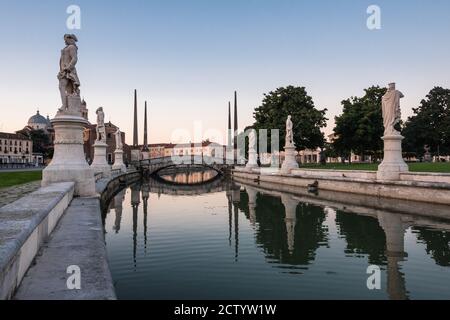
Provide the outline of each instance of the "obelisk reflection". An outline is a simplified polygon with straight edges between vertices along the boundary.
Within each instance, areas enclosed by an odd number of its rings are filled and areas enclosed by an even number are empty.
[[[137,230],[138,212],[140,201],[140,184],[137,183],[131,186],[131,202],[133,210],[133,255],[134,267],[136,268],[136,261],[137,239]]]
[[[406,288],[404,275],[400,270],[400,264],[408,254],[404,250],[404,236],[407,226],[405,226],[400,215],[386,212],[382,212],[378,214],[378,220],[386,235],[386,246],[387,268],[387,292],[391,300],[404,300],[408,299]]]
[[[143,183],[142,188],[142,195],[143,203],[144,215],[143,219],[144,229],[144,251],[146,254],[147,244],[147,219],[148,207],[148,203],[150,192],[150,188],[148,182],[149,181],[147,181]]]
[[[239,250],[238,251],[239,245],[239,210],[238,206],[240,201],[240,185],[234,184],[233,183],[232,190],[232,198],[234,210],[234,221],[235,251],[235,261],[237,261],[238,260]]]

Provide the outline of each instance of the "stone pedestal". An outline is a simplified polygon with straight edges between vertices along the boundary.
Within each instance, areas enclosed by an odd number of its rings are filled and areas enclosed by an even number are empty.
[[[100,173],[102,173],[104,177],[107,177],[111,175],[111,167],[107,162],[106,154],[107,149],[107,145],[105,142],[99,141],[97,140],[94,144],[94,158],[91,167],[93,170],[95,174]]]
[[[400,135],[392,135],[381,137],[384,141],[384,157],[383,162],[379,165],[377,175],[377,180],[388,180],[395,181],[400,179],[400,173],[409,171],[408,165],[404,161],[402,155],[402,141],[404,137]]]
[[[126,167],[123,161],[123,150],[116,149],[114,153],[115,153],[115,161],[112,167],[113,170],[121,170],[121,172],[125,173],[126,171]]]
[[[254,150],[249,150],[248,157],[248,161],[245,167],[250,169],[252,168],[256,168],[258,167],[257,158],[257,152]]]
[[[296,153],[295,146],[286,146],[285,149],[285,158],[283,163],[281,167],[281,172],[284,173],[290,173],[291,170],[299,167],[297,162],[296,159]]]
[[[54,151],[54,156],[49,166],[43,170],[42,186],[47,186],[50,184],[58,182],[75,182],[75,188],[74,195],[83,197],[95,195],[95,184],[94,173],[87,163],[85,157],[83,146],[83,135],[84,127],[88,125],[88,121],[81,117],[81,112],[76,112],[78,104],[78,110],[80,110],[81,100],[70,97],[69,104],[70,110],[58,112],[57,116],[51,120],[55,132]]]

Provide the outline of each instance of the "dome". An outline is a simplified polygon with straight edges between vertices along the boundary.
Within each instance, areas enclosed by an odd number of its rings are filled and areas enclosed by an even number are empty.
[[[36,130],[38,129],[42,129],[46,130],[49,126],[49,120],[40,114],[38,110],[37,113],[31,117],[30,118],[28,121],[28,126],[31,127]]]

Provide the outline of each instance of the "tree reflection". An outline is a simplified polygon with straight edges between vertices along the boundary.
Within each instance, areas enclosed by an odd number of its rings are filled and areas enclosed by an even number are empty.
[[[345,236],[347,244],[345,252],[347,254],[368,254],[369,264],[384,265],[388,262],[387,261],[385,253],[386,247],[386,236],[377,219],[370,217],[353,214],[349,214],[338,210],[336,213],[336,223],[339,229],[340,234]]]
[[[435,260],[437,265],[443,266],[447,267],[450,266],[450,233],[446,231],[441,231],[429,229],[425,227],[414,227],[413,230],[418,231],[417,236],[418,240],[423,241],[426,245],[426,250],[429,255]]]

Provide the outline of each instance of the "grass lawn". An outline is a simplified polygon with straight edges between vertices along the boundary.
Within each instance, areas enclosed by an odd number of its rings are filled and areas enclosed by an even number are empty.
[[[301,165],[300,168],[319,169],[324,169],[347,170],[359,170],[376,171],[379,165],[375,163],[363,163],[351,164],[333,163],[329,163],[325,165],[311,164]],[[450,162],[446,162],[442,163],[408,163],[410,171],[415,172],[431,172],[446,173],[450,173]]]
[[[25,171],[21,172],[0,172],[0,188],[8,187],[12,186],[26,183],[34,181],[41,180],[42,178],[42,171]]]

